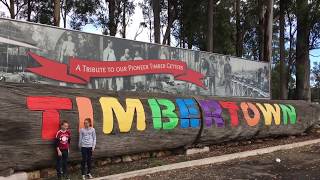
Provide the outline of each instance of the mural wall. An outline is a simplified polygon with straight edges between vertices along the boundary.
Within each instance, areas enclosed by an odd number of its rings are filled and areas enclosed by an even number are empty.
[[[47,26],[4,19],[0,19],[0,80],[6,82],[18,82],[47,84],[79,88],[98,89],[121,91],[131,91],[202,95],[210,95],[228,97],[242,97],[269,98],[269,67],[267,63],[258,62],[222,55],[163,46],[122,39],[55,28]]]

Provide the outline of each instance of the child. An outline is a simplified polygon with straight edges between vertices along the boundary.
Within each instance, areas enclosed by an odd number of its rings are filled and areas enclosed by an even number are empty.
[[[71,138],[71,133],[69,129],[69,125],[67,121],[63,121],[60,126],[60,130],[56,133],[56,143],[57,159],[57,167],[56,167],[58,179],[61,179],[61,176],[64,175],[67,180],[69,179],[67,173],[67,163],[69,151],[70,142]]]
[[[84,121],[84,128],[82,128],[80,129],[79,138],[79,147],[81,150],[82,158],[81,167],[82,179],[84,180],[86,179],[86,175],[89,179],[93,178],[91,174],[91,161],[92,153],[95,149],[96,143],[96,134],[95,130],[92,126],[92,123],[90,118],[86,118]],[[87,166],[87,173],[86,170],[86,164]]]

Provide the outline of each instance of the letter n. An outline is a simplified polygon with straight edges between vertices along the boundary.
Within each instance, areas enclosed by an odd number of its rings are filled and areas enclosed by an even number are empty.
[[[290,117],[290,123],[292,124],[296,124],[296,118],[297,120],[296,112],[295,108],[291,105],[289,104],[287,105],[279,104],[280,108],[281,106],[283,117],[283,121],[285,125],[288,124],[288,120]]]

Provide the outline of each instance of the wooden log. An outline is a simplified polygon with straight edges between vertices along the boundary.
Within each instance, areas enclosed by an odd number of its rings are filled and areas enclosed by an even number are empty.
[[[206,126],[206,122],[202,122],[201,132],[201,136],[197,139],[197,143],[204,144],[214,144],[229,141],[268,137],[272,136],[295,135],[300,134],[304,132],[315,124],[320,122],[319,106],[314,104],[307,103],[306,101],[278,100],[247,99],[239,98],[220,98],[200,97],[196,97],[197,101],[201,104],[200,102],[205,100],[213,101],[219,104],[222,110],[221,115],[224,122],[223,126],[219,127],[213,122],[212,126]],[[241,107],[241,104],[246,104],[251,103],[258,111],[259,116],[258,121],[254,126],[251,119],[251,125],[249,125],[248,120],[249,118],[244,117],[244,113]],[[230,114],[228,109],[221,107],[221,102],[227,103],[230,102],[234,103],[238,108],[236,111],[239,125],[232,126]],[[291,123],[290,115],[284,115],[283,109],[280,107],[284,105],[286,107],[292,106],[296,110],[292,118],[296,118],[296,123]],[[271,124],[267,126],[267,121],[261,109],[257,104],[270,111],[268,111],[271,118]],[[278,115],[279,123],[277,126],[275,118],[271,112],[276,109],[276,106],[279,106],[279,113],[273,113]],[[206,120],[206,112],[202,110],[202,120]],[[252,118],[254,117],[254,113],[249,109],[248,115]],[[209,116],[216,118],[217,114]],[[287,116],[287,122],[286,124],[284,116]]]
[[[227,109],[223,109],[222,116],[226,125],[220,128],[207,126],[204,110],[199,104],[200,101],[210,99],[206,97],[196,97],[138,92],[112,92],[104,90],[95,90],[60,87],[47,85],[6,83],[0,85],[0,171],[10,168],[17,170],[30,170],[48,167],[55,165],[55,149],[52,141],[44,138],[42,129],[48,128],[43,120],[44,111],[31,109],[30,102],[30,97],[50,97],[70,99],[72,106],[64,110],[58,110],[61,120],[69,120],[72,137],[70,155],[70,161],[80,161],[80,155],[78,144],[79,113],[82,106],[77,104],[77,97],[88,98],[92,104],[94,124],[97,134],[97,145],[94,158],[119,156],[152,151],[172,149],[191,145],[195,143],[209,144],[246,138],[263,137],[277,135],[289,135],[303,132],[319,120],[319,108],[302,101],[277,101],[242,99],[228,99],[224,98],[219,100],[236,102],[238,106],[240,102],[278,103],[294,105],[297,115],[297,120],[295,124],[265,126],[262,113],[258,125],[249,127],[239,109],[239,125],[235,127],[230,127],[230,114]],[[112,99],[120,103],[123,110],[134,111],[132,125],[129,121],[130,117],[126,114],[124,123],[119,121],[117,108],[112,108],[113,126],[110,120],[111,114],[103,114],[104,107],[101,103],[101,97],[107,97],[105,106],[110,106]],[[144,113],[145,121],[138,120],[137,114]],[[143,112],[134,108],[139,105],[140,100],[143,107]],[[128,98],[139,100],[126,104]],[[170,102],[174,108],[170,111],[162,111],[169,108]],[[66,104],[53,104],[59,107],[67,107]],[[47,101],[43,104],[43,108],[53,102]],[[157,106],[160,110],[160,115],[156,113]],[[124,132],[129,124],[129,132]],[[152,102],[157,104],[152,107]],[[145,122],[146,127],[141,126]],[[106,117],[110,119],[104,121]]]
[[[78,128],[79,124],[78,109],[75,101],[76,97],[87,97],[91,99],[94,113],[94,124],[97,134],[97,146],[94,154],[94,158],[105,157],[112,157],[122,155],[166,149],[172,149],[192,144],[195,140],[199,132],[199,128],[185,129],[177,128],[170,130],[156,130],[153,128],[152,117],[148,103],[146,98],[163,98],[170,99],[174,102],[175,96],[154,94],[148,96],[144,93],[122,93],[108,92],[104,90],[99,90],[77,89],[45,85],[9,84],[0,84],[0,105],[1,109],[0,114],[0,170],[11,167],[16,170],[28,170],[55,165],[55,153],[53,141],[43,140],[41,136],[42,120],[43,115],[41,111],[32,111],[27,108],[26,98],[32,96],[43,96],[66,97],[71,98],[73,106],[72,110],[65,110],[60,111],[60,120],[69,120],[72,134],[70,161],[80,161],[80,153],[78,147]],[[113,132],[109,134],[104,134],[102,129],[103,125],[103,118],[102,109],[98,99],[101,97],[116,97],[122,105],[125,105],[124,98],[139,98],[144,107],[146,118],[146,129],[143,131],[138,131],[136,127],[136,123],[134,118],[130,132],[126,133],[120,133],[117,122],[115,121]],[[179,114],[176,108],[175,112]]]

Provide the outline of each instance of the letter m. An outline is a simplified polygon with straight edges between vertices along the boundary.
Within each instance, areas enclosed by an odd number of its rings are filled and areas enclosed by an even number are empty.
[[[114,119],[114,113],[117,120],[120,132],[129,132],[131,128],[133,121],[135,113],[136,111],[137,126],[137,130],[141,131],[145,130],[146,127],[145,114],[143,106],[140,100],[138,99],[133,99],[127,98],[126,101],[126,109],[121,105],[117,98],[109,97],[101,97],[99,101],[101,105],[103,113],[103,131],[106,135],[111,133],[113,129]]]

